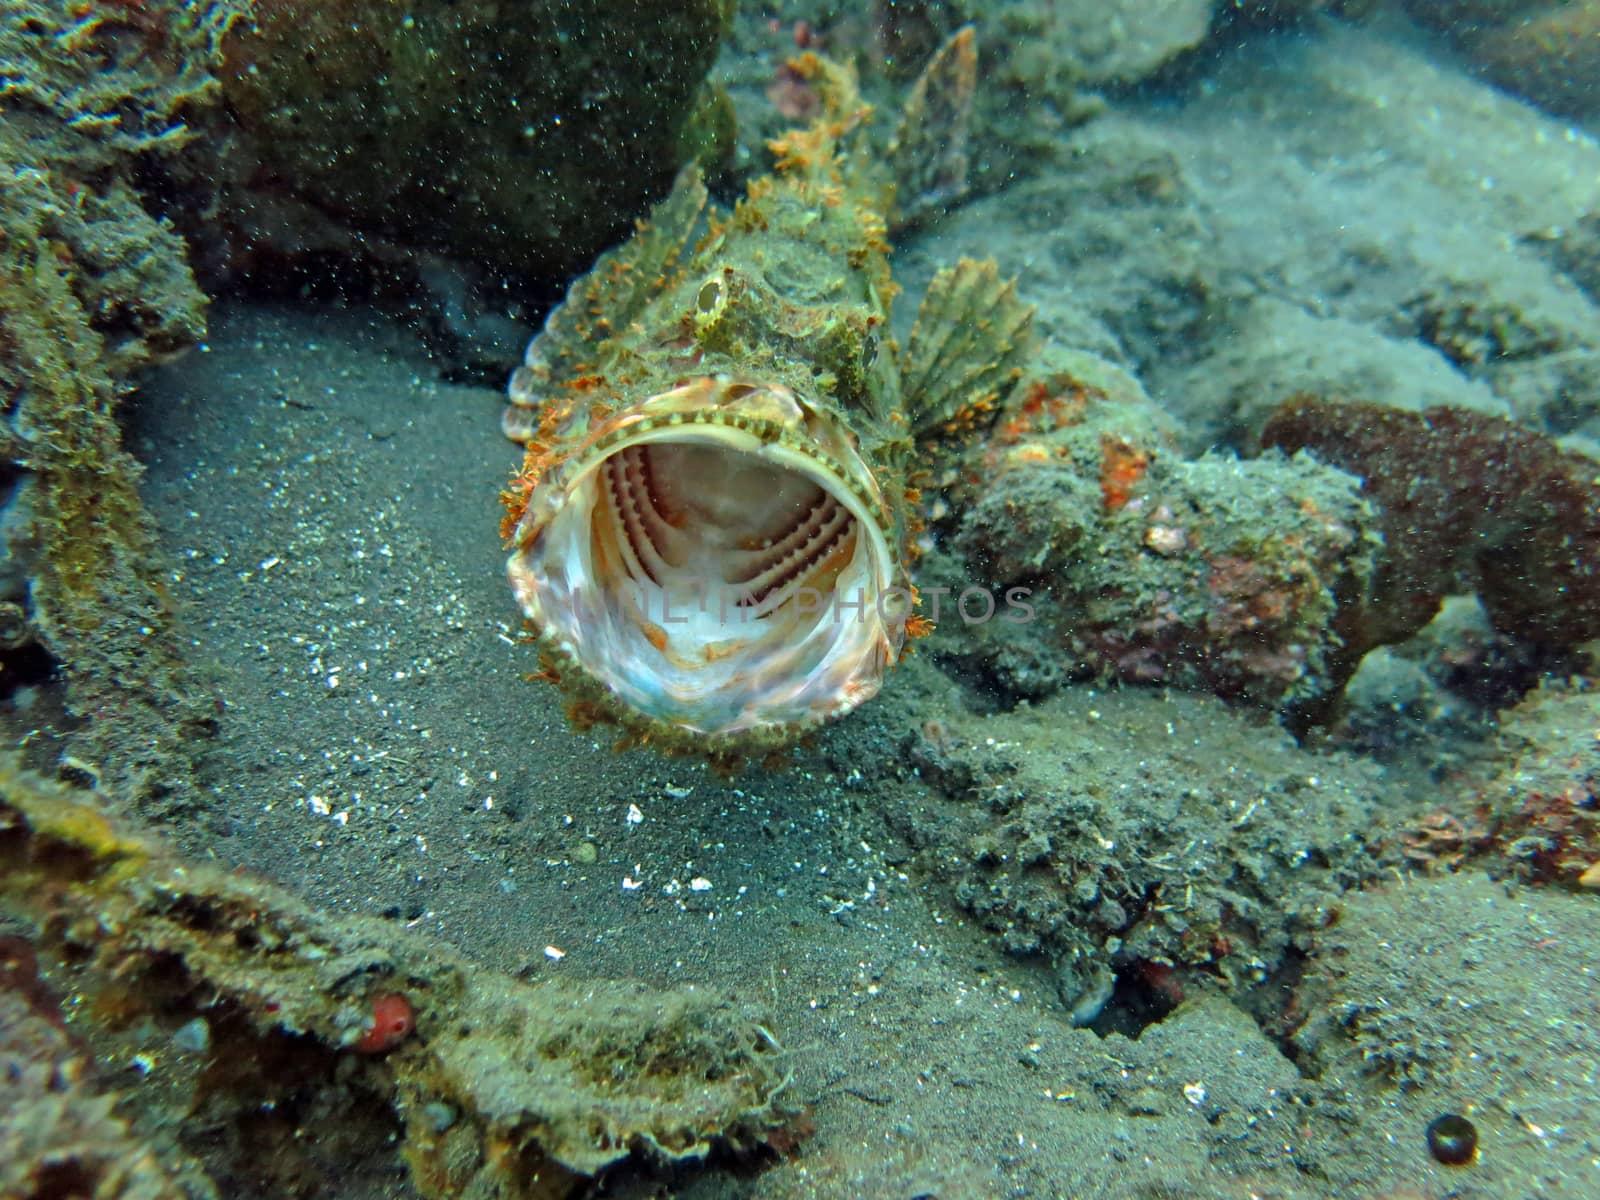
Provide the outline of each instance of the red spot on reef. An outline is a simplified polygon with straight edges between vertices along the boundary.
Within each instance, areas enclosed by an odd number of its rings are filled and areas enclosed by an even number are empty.
[[[373,997],[370,1020],[364,1027],[363,1035],[354,1045],[355,1051],[365,1054],[379,1054],[394,1049],[415,1030],[414,1013],[411,1004],[403,995],[396,993],[385,993]]]

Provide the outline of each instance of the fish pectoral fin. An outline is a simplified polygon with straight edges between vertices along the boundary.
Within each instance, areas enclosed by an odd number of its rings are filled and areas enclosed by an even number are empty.
[[[698,166],[692,163],[681,170],[670,193],[653,207],[647,220],[639,222],[633,235],[623,244],[601,255],[591,269],[572,283],[562,303],[551,311],[529,350],[530,365],[537,357],[556,383],[578,374],[596,359],[596,347],[627,330],[657,296],[677,282],[684,253],[707,202],[707,193]]]
[[[931,283],[919,309],[904,356],[903,391],[907,415],[913,434],[919,439],[962,433],[983,424],[986,416],[1014,382],[1025,359],[1032,353],[1034,307],[1017,298],[1014,280],[1001,280],[995,260],[962,259],[953,267],[942,269]]]

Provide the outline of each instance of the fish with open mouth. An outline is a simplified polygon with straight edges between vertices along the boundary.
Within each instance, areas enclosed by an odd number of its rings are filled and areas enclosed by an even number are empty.
[[[551,313],[510,382],[502,429],[527,452],[504,497],[509,581],[547,677],[566,690],[574,723],[615,722],[630,740],[728,763],[777,749],[872,698],[922,621],[911,580],[922,455],[932,439],[970,427],[1012,381],[1029,344],[1032,313],[990,263],[964,261],[935,277],[903,353],[888,332],[893,284],[887,236],[895,189],[886,164],[917,140],[917,117],[931,109],[929,88],[970,92],[974,62],[970,30],[961,31],[937,54],[913,92],[890,154],[873,153],[861,131],[870,115],[848,70],[810,53],[788,64],[820,97],[820,118],[774,141],[775,170],[754,180],[730,213],[712,209],[698,172],[690,167],[629,241],[602,256]]]

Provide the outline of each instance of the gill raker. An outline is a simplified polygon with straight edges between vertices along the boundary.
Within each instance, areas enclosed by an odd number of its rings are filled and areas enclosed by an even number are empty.
[[[550,315],[512,378],[502,427],[527,453],[504,496],[509,579],[546,677],[562,686],[574,724],[618,723],[630,741],[728,763],[772,751],[873,697],[919,624],[911,578],[920,455],[933,438],[970,425],[1013,380],[1029,342],[1032,314],[989,262],[962,261],[931,284],[904,353],[888,334],[894,285],[888,268],[887,217],[895,188],[861,132],[870,114],[847,70],[809,53],[789,65],[820,97],[821,118],[774,141],[775,171],[754,180],[731,212],[708,210],[706,189],[692,167],[625,244],[603,255]],[[972,38],[964,29],[935,58],[914,91],[888,158],[926,134],[916,124],[931,88],[949,77],[971,97]]]

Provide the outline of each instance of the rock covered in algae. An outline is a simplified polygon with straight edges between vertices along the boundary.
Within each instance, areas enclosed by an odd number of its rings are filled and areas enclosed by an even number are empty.
[[[235,152],[254,192],[235,188],[228,199],[236,220],[265,238],[276,213],[251,214],[267,195],[286,195],[353,231],[511,269],[554,275],[580,267],[670,185],[676,170],[715,125],[716,102],[701,87],[732,9],[728,0],[543,2],[513,7],[488,2],[348,0],[327,4],[258,0],[228,32],[222,77],[229,107],[242,135]]]
[[[1032,611],[1028,619],[972,621],[968,610],[948,614],[955,640],[946,652],[970,656],[1008,692],[1039,695],[1040,663],[1055,662],[1054,679],[1088,674],[1185,687],[1274,706],[1324,691],[1337,641],[1331,622],[1343,594],[1360,590],[1376,556],[1370,512],[1353,477],[1305,459],[1274,456],[1245,461],[1218,454],[1187,461],[1175,452],[1165,419],[1130,376],[1088,354],[1058,352],[1019,383],[988,433],[953,470],[958,478],[950,544],[960,558],[959,577],[1002,595],[1023,588]]]
[[[226,15],[211,7],[77,6],[0,5],[0,297],[0,492],[5,492],[5,599],[21,609],[29,630],[66,669],[68,701],[76,716],[95,716],[80,754],[115,766],[130,791],[166,787],[183,741],[208,720],[195,686],[183,668],[150,526],[137,495],[138,467],[121,448],[115,409],[133,371],[181,352],[204,335],[204,299],[187,265],[184,244],[142,189],[159,185],[172,201],[183,158],[197,147],[192,121],[209,111],[218,97],[211,69]]]
[[[1445,33],[1497,84],[1556,113],[1572,116],[1592,116],[1600,110],[1600,4],[1593,0],[1406,0],[1405,6],[1414,18]]]
[[[974,30],[980,83],[973,96],[971,182],[974,191],[991,193],[1059,158],[1062,132],[1089,119],[1104,107],[1094,90],[1135,84],[1204,41],[1212,26],[1213,0],[1065,0],[975,0],[953,4],[940,0],[880,0],[872,5],[836,6],[818,13],[795,5],[744,8],[734,26],[731,49],[719,66],[739,109],[740,143],[756,158],[766,140],[816,107],[817,98],[784,64],[796,44],[852,62],[861,74],[864,94],[876,104],[898,98],[930,57],[965,27]]]
[[[959,706],[906,736],[900,757],[925,783],[912,803],[890,815],[919,850],[919,862],[1010,955],[1048,968],[1075,1023],[1101,1027],[1139,1012],[1154,1019],[1197,990],[1220,989],[1240,996],[1306,950],[1341,891],[1378,871],[1370,830],[1385,819],[1385,793],[1377,768],[1352,758],[1306,754],[1289,737],[1210,697],[1123,687],[1098,693],[1078,689],[1003,713],[976,715]]]
[[[1534,270],[1525,279],[1514,272],[1487,278],[1469,271],[1448,270],[1402,304],[1395,330],[1434,350],[1461,375],[1487,384],[1510,413],[1526,424],[1559,432],[1595,427],[1595,395],[1600,392],[1600,339],[1595,332],[1597,312],[1592,292],[1586,294],[1570,252],[1581,236],[1581,220],[1570,230],[1548,231],[1529,241],[1548,244],[1553,265],[1579,285],[1577,289]],[[1358,388],[1341,394],[1356,396],[1379,395],[1385,392]],[[1304,390],[1327,393],[1338,389],[1325,385]],[[1424,404],[1402,403],[1401,407],[1422,408]]]
[[[1319,315],[1272,296],[1260,296],[1243,303],[1227,317],[1228,335],[1191,368],[1181,368],[1181,382],[1163,389],[1163,400],[1182,420],[1187,445],[1255,446],[1262,425],[1284,398],[1298,394],[1383,395],[1393,406],[1414,409],[1448,405],[1504,415],[1508,408],[1484,378],[1467,378],[1433,348],[1416,340],[1387,335],[1362,322],[1331,315]]]
[[[1447,407],[1409,413],[1376,404],[1303,397],[1285,403],[1264,426],[1262,444],[1290,452],[1303,450],[1364,480],[1363,489],[1377,507],[1385,548],[1369,592],[1339,610],[1337,625],[1345,659],[1416,634],[1432,619],[1445,595],[1475,592],[1496,628],[1536,641],[1565,647],[1600,636],[1600,488],[1595,461],[1499,417]]]
[[[211,110],[219,96],[210,72],[226,17],[211,8],[155,8],[148,16],[112,6],[34,6],[14,2],[0,8],[0,91],[5,119],[0,124],[0,225],[7,275],[0,301],[9,323],[19,309],[34,306],[58,320],[68,316],[23,273],[54,270],[64,278],[95,338],[107,372],[120,380],[140,366],[165,360],[195,344],[204,334],[204,301],[187,264],[183,242],[141,189],[164,172],[197,137],[191,123]],[[9,329],[5,369],[23,372],[35,365],[36,351]],[[50,251],[45,260],[26,257],[38,249]]]
[[[374,919],[322,917],[268,881],[185,862],[108,818],[95,797],[21,774],[10,759],[0,762],[0,914],[33,930],[41,959],[76,997],[74,1028],[105,1061],[145,1064],[145,1081],[126,1098],[126,1111],[179,1134],[218,1177],[266,1179],[272,1194],[288,1194],[321,1178],[349,1178],[353,1164],[383,1164],[398,1133],[414,1182],[424,1196],[562,1197],[584,1186],[592,1175],[631,1156],[672,1164],[700,1160],[715,1147],[749,1148],[786,1123],[784,1058],[756,1016],[729,999],[686,988],[664,992],[618,981],[554,979],[530,986],[476,967],[447,949],[411,938]],[[373,1021],[399,1006],[406,1019],[375,1039]]]
[[[68,1033],[53,998],[38,980],[32,948],[22,938],[0,936],[0,1078],[6,1082],[0,1093],[0,1196],[29,1198],[55,1196],[59,1181],[70,1180],[79,1194],[112,1200],[179,1200],[216,1195],[196,1174],[180,1181],[114,1110],[116,1096],[97,1087],[89,1055]]]
[[[1239,24],[1287,26],[1321,13],[1357,15],[1374,0],[875,0],[870,4],[817,6],[791,2],[744,6],[735,20],[729,49],[716,68],[738,109],[740,150],[747,159],[760,159],[760,146],[814,106],[817,98],[783,64],[795,47],[819,50],[842,61],[853,58],[866,96],[880,106],[906,86],[939,47],[964,27],[974,31],[980,64],[973,116],[972,186],[979,193],[995,192],[1063,157],[1063,132],[1103,112],[1106,102],[1100,94],[1136,87],[1237,34]]]

